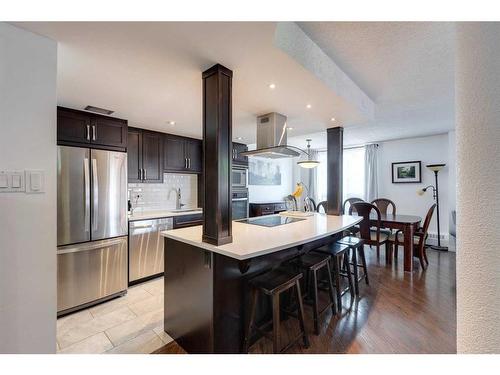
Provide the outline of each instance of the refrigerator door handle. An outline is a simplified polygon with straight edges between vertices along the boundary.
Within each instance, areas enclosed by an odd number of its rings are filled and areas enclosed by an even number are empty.
[[[84,214],[85,228],[85,232],[89,232],[90,228],[90,185],[89,164],[89,160],[88,158],[84,158],[84,190],[85,194],[84,199]]]
[[[109,247],[123,243],[125,241],[123,237],[118,238],[109,240],[91,242],[87,244],[82,244],[71,246],[65,246],[56,250],[58,255],[63,254],[74,253],[92,250]]]
[[[96,159],[92,159],[92,167],[93,179],[92,183],[93,187],[93,219],[92,226],[93,230],[97,230],[98,228],[98,180],[97,165],[97,161]]]

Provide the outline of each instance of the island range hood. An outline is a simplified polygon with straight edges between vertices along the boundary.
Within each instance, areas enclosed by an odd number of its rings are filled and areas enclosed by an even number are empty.
[[[257,149],[240,153],[245,156],[256,156],[264,158],[270,158],[275,159],[288,157],[296,157],[301,155],[291,147],[287,145],[287,117],[281,114],[273,112],[257,117]]]

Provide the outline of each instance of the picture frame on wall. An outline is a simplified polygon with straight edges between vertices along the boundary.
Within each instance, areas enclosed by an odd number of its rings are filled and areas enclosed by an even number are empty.
[[[392,183],[421,183],[421,161],[409,161],[405,162],[396,162],[392,163]]]

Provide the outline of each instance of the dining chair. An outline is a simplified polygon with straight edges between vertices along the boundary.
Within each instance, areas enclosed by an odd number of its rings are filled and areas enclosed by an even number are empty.
[[[428,265],[429,263],[426,252],[425,242],[427,238],[428,234],[428,230],[433,213],[436,207],[436,204],[433,204],[429,209],[426,215],[423,226],[417,229],[417,230],[414,234],[414,243],[413,256],[418,258],[423,269],[426,269],[424,262]],[[398,250],[400,245],[403,245],[404,241],[404,236],[402,231],[398,230],[397,232],[391,235],[389,239],[389,243],[391,250],[394,254],[395,259],[399,258],[398,257]]]
[[[389,213],[389,207],[391,208],[391,212],[390,212],[392,215],[396,215],[396,207],[395,203],[391,200],[386,198],[379,198],[372,201],[371,204],[375,205],[380,210],[381,214],[387,215]]]
[[[396,215],[396,207],[395,203],[391,200],[386,198],[378,198],[374,200],[371,203],[378,207],[381,213],[381,214],[385,215],[389,214]],[[383,232],[388,234],[389,235],[393,234],[393,230],[386,228],[382,228]]]
[[[376,246],[377,256],[380,256],[380,246],[385,244],[386,254],[386,260],[390,262],[390,248],[387,243],[389,236],[388,234],[381,231],[381,213],[377,206],[367,202],[354,202],[349,209],[349,215],[351,215],[353,211],[356,211],[358,215],[364,218],[359,225],[359,232],[357,236],[364,240],[366,245]],[[376,220],[374,225],[372,222],[370,216],[373,210],[375,212]]]
[[[346,210],[348,204],[350,209],[351,206],[352,208],[352,204],[358,202],[364,202],[364,200],[360,198],[359,198],[354,197],[346,199],[343,203],[343,207],[342,212],[345,213],[350,211]],[[348,229],[346,232],[347,232],[351,235],[355,236],[359,231],[359,225],[356,225]]]
[[[318,203],[316,207],[316,210],[318,213],[322,211],[319,210],[322,208],[324,213],[328,212],[327,211],[327,201],[322,201]]]
[[[350,208],[351,207],[353,203],[360,202],[364,202],[364,200],[360,198],[352,197],[354,198],[349,198],[344,201],[343,204],[343,212],[344,214],[349,211],[345,209],[348,204]]]

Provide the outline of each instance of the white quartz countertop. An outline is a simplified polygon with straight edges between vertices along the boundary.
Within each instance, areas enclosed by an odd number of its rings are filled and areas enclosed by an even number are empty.
[[[162,236],[174,239],[183,242],[217,253],[240,260],[252,258],[314,241],[342,231],[360,222],[363,218],[350,215],[336,216],[316,213],[312,216],[308,217],[304,220],[273,227],[266,227],[233,221],[232,226],[233,242],[222,246],[217,246],[202,242],[202,225],[160,232]]]
[[[177,216],[181,216],[194,214],[198,214],[202,213],[202,208],[196,208],[191,211],[173,212],[174,211],[162,210],[141,211],[137,211],[132,215],[128,215],[128,221],[148,220],[151,219],[171,217]]]

